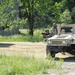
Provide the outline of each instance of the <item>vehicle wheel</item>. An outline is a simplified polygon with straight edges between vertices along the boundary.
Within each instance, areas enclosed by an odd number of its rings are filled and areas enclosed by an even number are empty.
[[[52,57],[55,57],[55,53],[56,52],[52,51],[50,52]]]
[[[55,52],[53,50],[52,52],[50,46],[47,46],[46,49],[46,56],[47,58],[54,57],[55,57]]]

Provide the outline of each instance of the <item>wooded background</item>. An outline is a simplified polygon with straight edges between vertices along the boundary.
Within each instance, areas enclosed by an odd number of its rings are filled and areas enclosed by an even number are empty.
[[[54,22],[57,23],[61,23],[59,24],[63,23],[70,24],[68,23],[74,24],[75,22],[75,0],[0,0],[0,29],[5,30],[3,29],[7,29],[12,30],[15,26],[21,28],[25,28],[29,29],[29,34],[33,36],[34,29],[38,28],[51,27]]]

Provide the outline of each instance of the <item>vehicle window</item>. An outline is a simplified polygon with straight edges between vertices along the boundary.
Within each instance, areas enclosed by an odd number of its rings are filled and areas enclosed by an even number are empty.
[[[62,32],[65,33],[70,33],[74,30],[73,29],[72,27],[64,27],[62,28],[61,29],[61,34]]]

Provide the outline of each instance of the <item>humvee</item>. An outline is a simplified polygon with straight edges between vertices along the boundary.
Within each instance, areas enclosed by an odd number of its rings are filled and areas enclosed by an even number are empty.
[[[58,24],[57,27],[58,33],[57,34],[50,37],[48,37],[46,43],[47,41],[46,49],[46,53],[47,57],[50,56],[55,57],[55,54],[59,52],[67,52],[71,54],[75,55],[75,24],[66,24],[68,25],[64,24],[62,25]]]

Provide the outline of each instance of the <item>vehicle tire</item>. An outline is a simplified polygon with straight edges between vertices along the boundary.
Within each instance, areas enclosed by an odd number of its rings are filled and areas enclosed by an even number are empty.
[[[46,56],[47,58],[54,57],[55,57],[55,52],[53,50],[52,52],[50,46],[46,46]]]
[[[52,57],[55,57],[55,53],[56,52],[52,51],[50,52]]]

